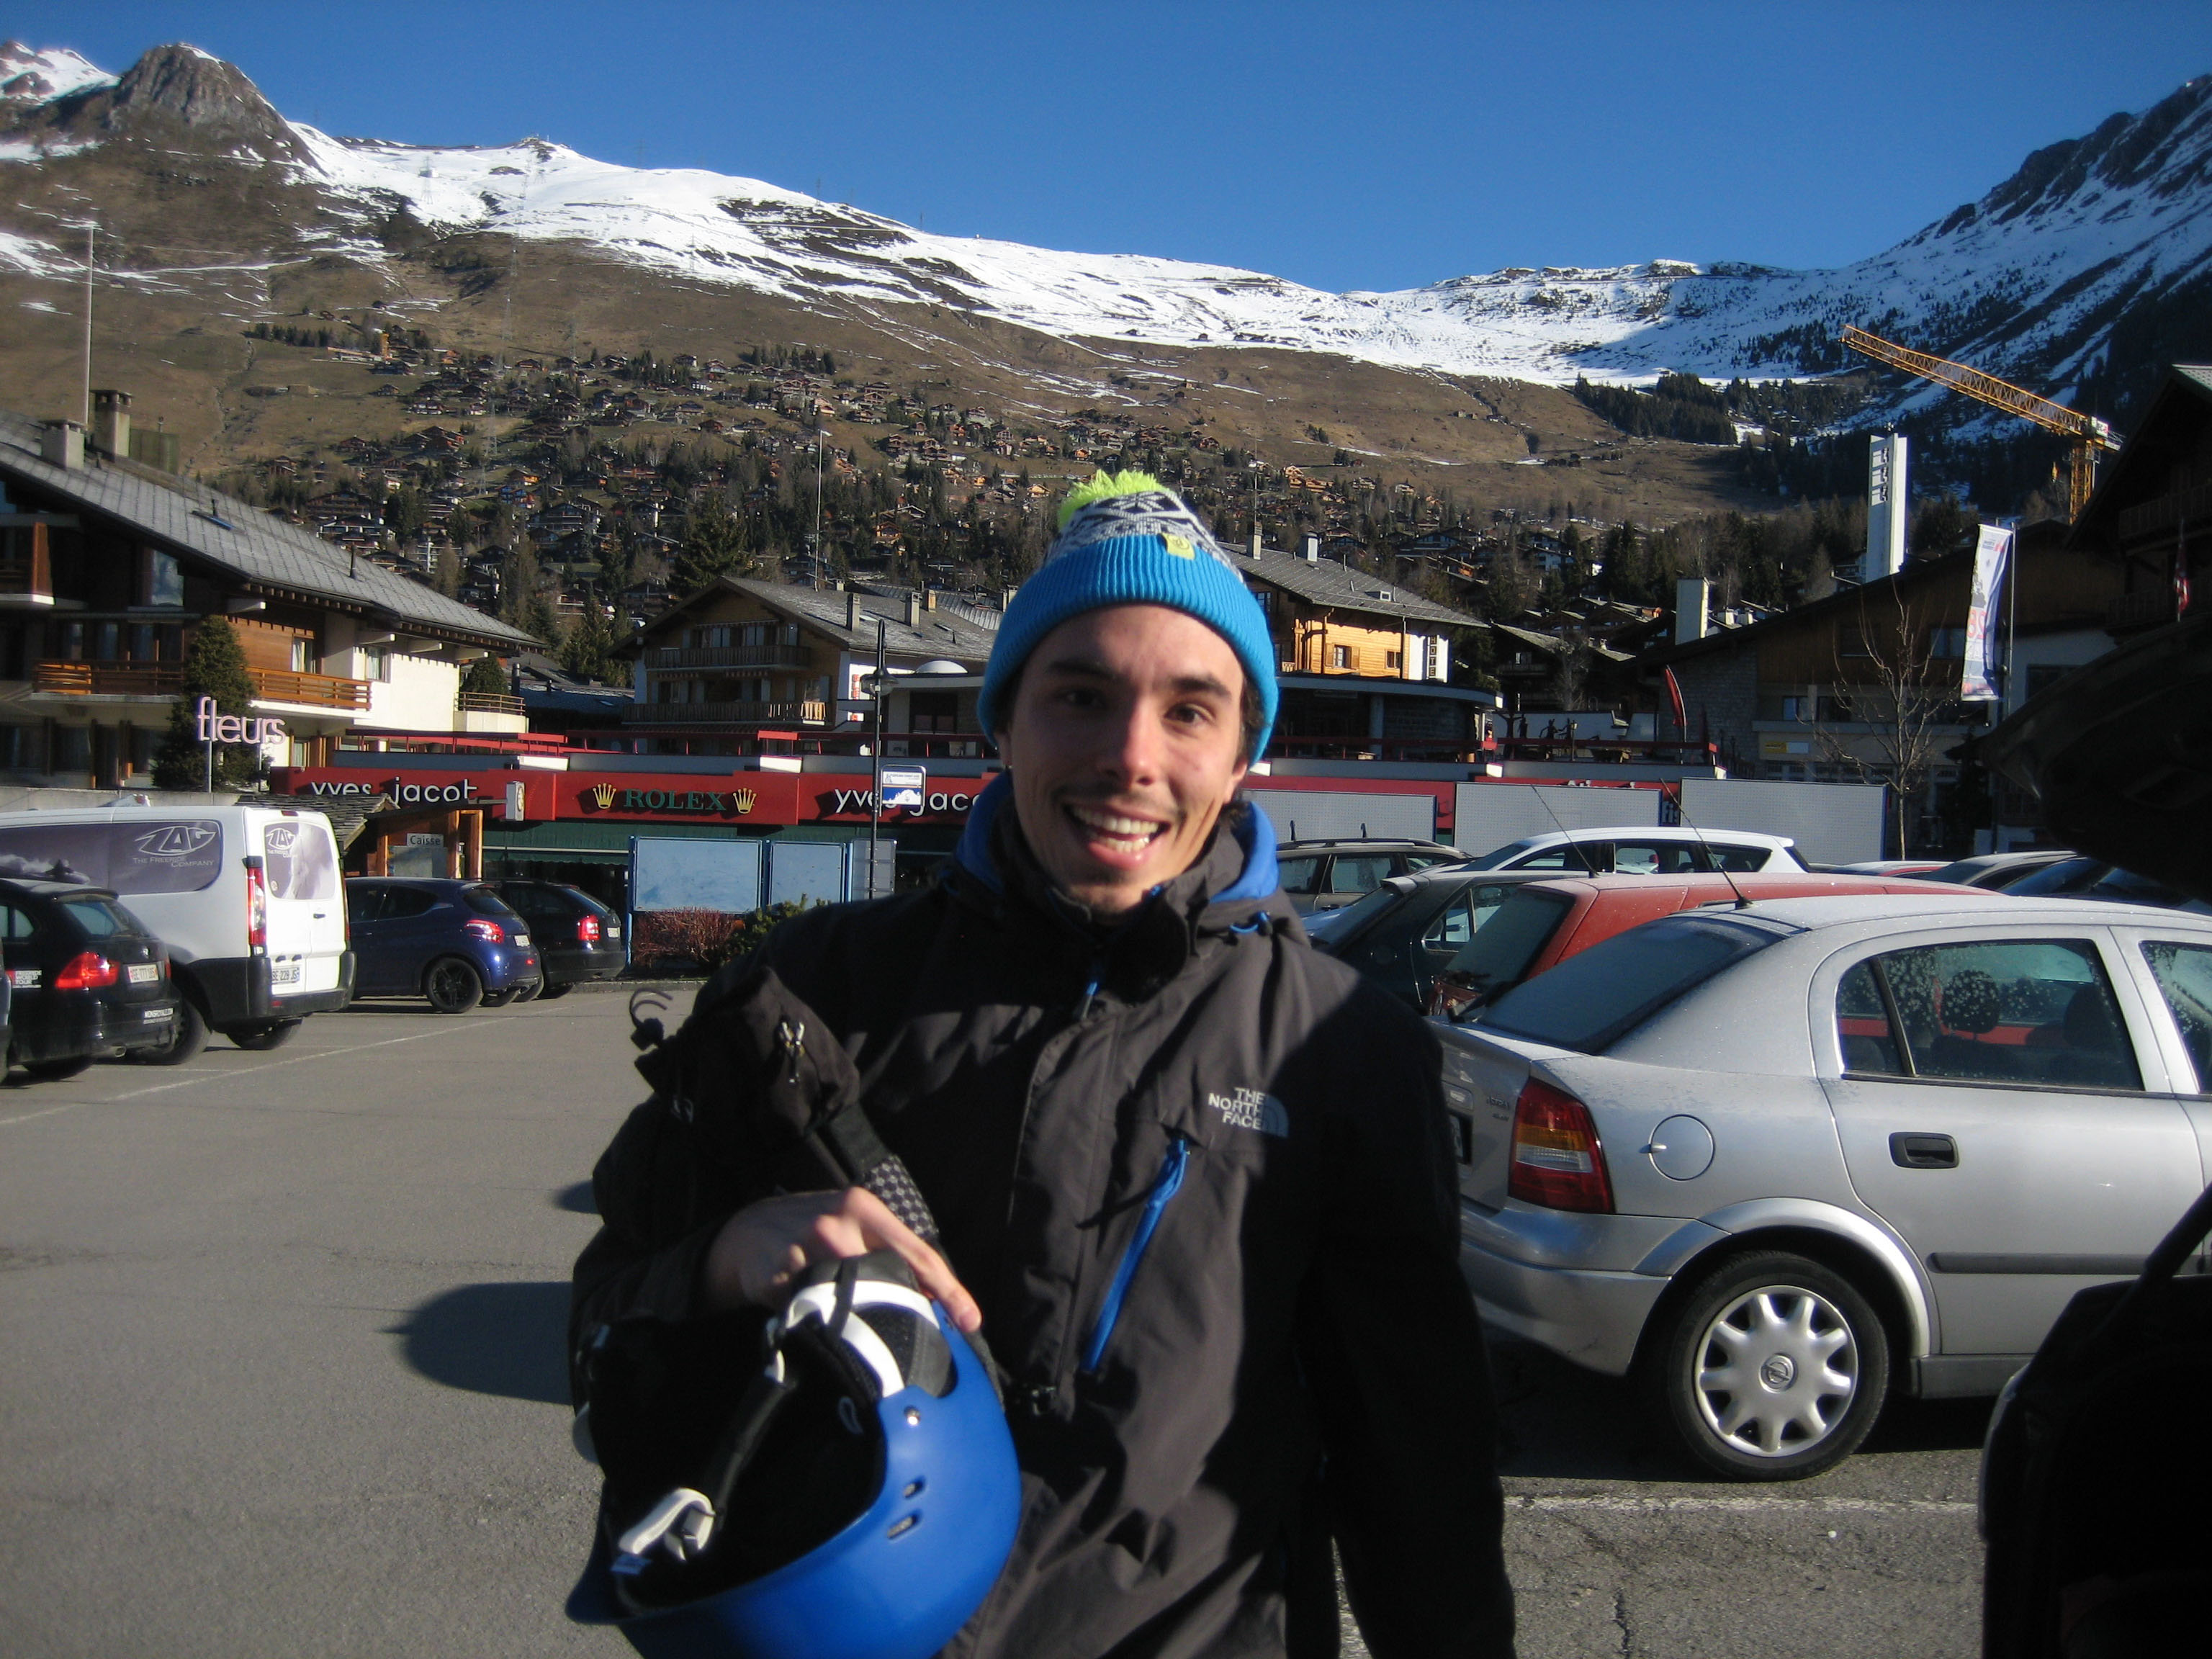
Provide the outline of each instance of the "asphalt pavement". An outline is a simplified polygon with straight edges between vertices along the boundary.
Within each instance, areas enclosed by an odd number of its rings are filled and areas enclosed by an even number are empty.
[[[626,1654],[618,1638],[569,1625],[560,1607],[589,1540],[596,1473],[570,1449],[562,1352],[568,1267],[591,1233],[589,1166],[642,1088],[632,1069],[622,996],[586,994],[447,1019],[418,1003],[382,1003],[311,1019],[287,1048],[255,1055],[216,1044],[180,1069],[104,1065],[71,1081],[0,1088],[0,1652],[9,1658]],[[1862,1454],[1821,1479],[1763,1487],[1711,1483],[1643,1431],[1624,1389],[1514,1344],[1492,1356],[1504,1407],[1508,1548],[1527,1656],[1927,1656],[1975,1653],[1980,1559],[1971,1509],[1983,1407],[1954,1403],[1894,1408]]]

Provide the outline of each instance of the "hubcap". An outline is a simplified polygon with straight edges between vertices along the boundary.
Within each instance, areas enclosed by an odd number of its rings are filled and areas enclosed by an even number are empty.
[[[1732,1449],[1756,1457],[1783,1457],[1804,1452],[1832,1434],[1856,1396],[1859,1360],[1850,1327],[1827,1299],[1802,1288],[1777,1285],[1750,1291],[1724,1307],[1706,1328],[1691,1360],[1698,1407],[1707,1426]]]

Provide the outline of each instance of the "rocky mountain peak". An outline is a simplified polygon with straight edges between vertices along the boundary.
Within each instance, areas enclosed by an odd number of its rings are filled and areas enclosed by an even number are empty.
[[[27,111],[18,125],[26,131],[88,140],[179,128],[199,143],[270,160],[302,161],[307,154],[296,135],[245,74],[234,66],[185,43],[173,43],[151,48],[117,80],[63,94]]]

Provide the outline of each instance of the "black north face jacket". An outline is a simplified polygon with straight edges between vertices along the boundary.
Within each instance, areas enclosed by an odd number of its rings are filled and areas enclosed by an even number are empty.
[[[1088,927],[1049,891],[1012,822],[1002,780],[981,799],[949,878],[922,893],[813,911],[781,927],[763,950],[783,981],[830,1026],[858,1067],[868,1116],[927,1197],[953,1269],[981,1304],[1024,1473],[1024,1512],[1014,1552],[994,1592],[947,1654],[1017,1659],[1335,1654],[1332,1538],[1365,1640],[1381,1659],[1510,1655],[1514,1620],[1502,1559],[1492,1405],[1479,1322],[1458,1269],[1455,1184],[1435,1042],[1418,1018],[1347,969],[1313,951],[1276,888],[1273,833],[1255,810],[1118,931]],[[728,1209],[617,1141],[596,1174],[604,1229],[577,1263],[572,1352],[617,1321],[695,1319],[702,1260]],[[702,989],[691,1020],[726,1018],[733,968]],[[701,1117],[742,1103],[700,1101]]]

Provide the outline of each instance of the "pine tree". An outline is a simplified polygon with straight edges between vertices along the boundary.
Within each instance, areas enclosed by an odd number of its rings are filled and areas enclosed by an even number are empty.
[[[758,558],[746,550],[744,523],[732,514],[722,491],[708,489],[695,501],[687,516],[684,540],[669,580],[672,598],[702,589],[724,574],[745,576],[758,568]]]
[[[459,688],[464,694],[506,695],[510,690],[508,675],[497,658],[488,655],[473,660],[465,672]]]
[[[562,646],[561,660],[564,670],[581,678],[605,683],[614,676],[611,652],[617,640],[596,595],[587,596],[584,614],[568,633]]]
[[[213,698],[219,714],[248,715],[254,690],[241,648],[230,623],[220,617],[208,617],[197,626],[184,663],[183,688],[155,756],[155,779],[159,788],[190,790],[204,787],[208,759],[197,732],[198,703],[203,696]],[[218,786],[238,786],[252,781],[258,771],[258,750],[244,744],[216,744],[214,780]]]

